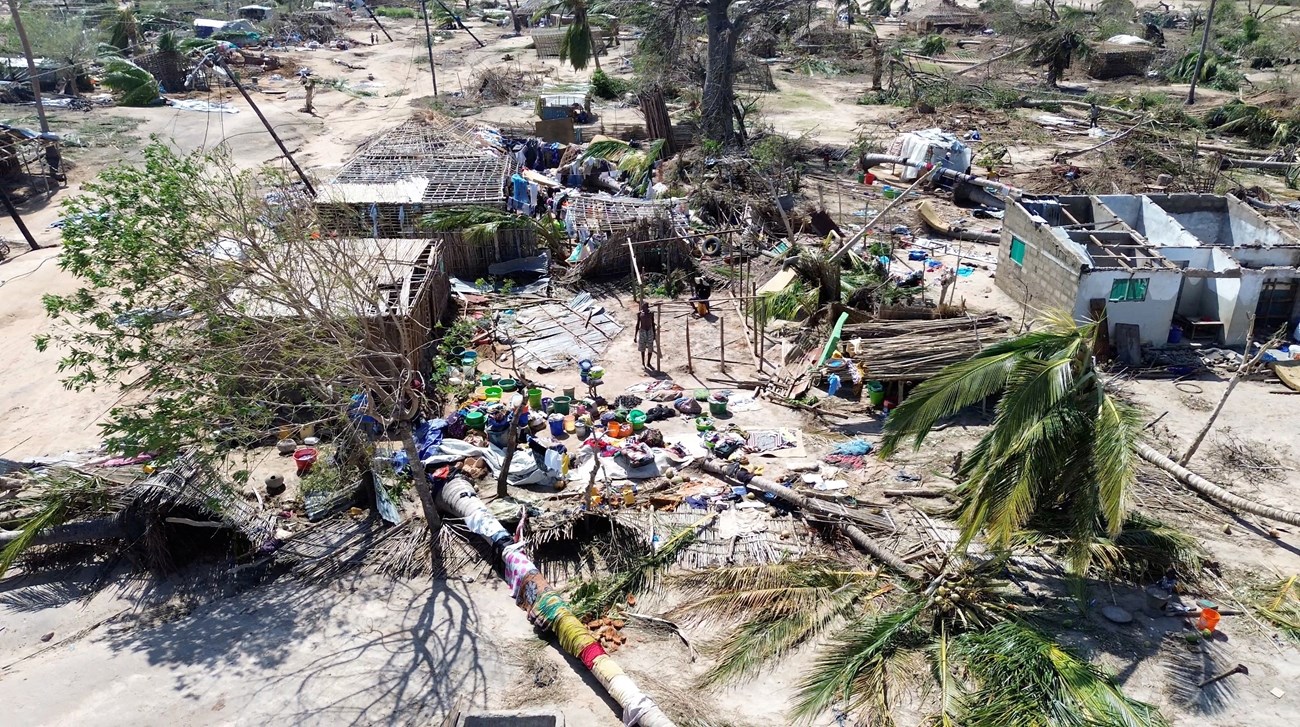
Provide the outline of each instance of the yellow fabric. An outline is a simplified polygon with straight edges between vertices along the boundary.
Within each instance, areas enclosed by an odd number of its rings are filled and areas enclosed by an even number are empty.
[[[591,670],[601,684],[607,687],[613,678],[624,674],[621,668],[616,661],[607,655],[599,655],[594,661]]]
[[[554,622],[553,627],[562,648],[571,655],[577,657],[588,646],[596,641],[589,629],[566,608],[561,609]]]

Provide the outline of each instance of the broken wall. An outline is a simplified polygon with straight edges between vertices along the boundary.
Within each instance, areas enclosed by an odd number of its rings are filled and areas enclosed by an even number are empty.
[[[1055,308],[1071,311],[1076,309],[1081,271],[1086,267],[1087,261],[1074,243],[1059,239],[1047,225],[1037,221],[1017,202],[1006,207],[1004,223],[998,254],[998,265],[995,281],[998,287],[1015,300],[1028,307],[1040,311]],[[1014,241],[1023,242],[1025,250],[1022,261],[1018,263],[1011,259],[1011,249]]]
[[[1104,301],[1109,330],[1113,336],[1114,326],[1121,323],[1138,325],[1140,332],[1140,338],[1143,343],[1162,345],[1167,342],[1180,291],[1183,275],[1182,271],[1164,268],[1132,271],[1113,269],[1088,271],[1081,277],[1076,304],[1071,308],[1077,321],[1089,318],[1091,301],[1096,300]],[[1115,281],[1127,279],[1144,279],[1148,281],[1145,299],[1140,301],[1108,301]]]

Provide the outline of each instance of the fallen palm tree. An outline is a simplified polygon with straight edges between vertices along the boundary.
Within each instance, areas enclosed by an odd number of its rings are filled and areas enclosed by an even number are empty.
[[[1185,487],[1210,500],[1228,508],[1248,512],[1263,518],[1300,527],[1300,514],[1265,505],[1239,496],[1178,464],[1146,443],[1136,442],[1135,447],[1136,453],[1145,461],[1168,474]]]
[[[518,606],[527,612],[530,621],[555,633],[562,648],[591,671],[601,685],[624,710],[624,724],[645,727],[674,727],[674,722],[636,684],[605,651],[596,637],[571,609],[562,595],[551,587],[534,563],[487,508],[467,478],[457,477],[445,482],[435,481],[437,506],[462,519],[470,530],[487,541],[502,558],[505,565],[504,575]]]

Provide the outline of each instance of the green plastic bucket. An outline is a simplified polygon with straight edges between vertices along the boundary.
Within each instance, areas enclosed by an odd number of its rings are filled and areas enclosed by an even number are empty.
[[[558,396],[553,399],[551,409],[552,413],[564,414],[568,414],[570,411],[571,398],[566,396]]]
[[[883,384],[878,381],[871,381],[867,383],[869,399],[872,405],[878,407],[882,405],[885,399],[885,389]]]
[[[466,426],[472,429],[481,430],[485,427],[486,417],[484,413],[480,411],[473,411],[466,414],[465,419]]]
[[[538,388],[529,388],[527,392],[530,410],[541,411],[542,407],[542,389]]]
[[[646,416],[645,412],[638,410],[633,410],[628,413],[627,420],[632,424],[634,431],[640,431],[644,429],[646,424]]]
[[[727,412],[727,400],[709,399],[709,406],[710,414],[714,416],[724,416]]]
[[[515,379],[501,379],[498,384],[504,392],[513,392],[518,388],[518,383]]]

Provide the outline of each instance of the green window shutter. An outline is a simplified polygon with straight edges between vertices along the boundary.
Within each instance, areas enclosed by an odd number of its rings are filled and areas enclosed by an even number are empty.
[[[1109,302],[1121,302],[1127,300],[1129,285],[1129,280],[1126,279],[1114,280],[1108,299]]]
[[[1145,301],[1149,284],[1149,279],[1145,278],[1138,278],[1130,281],[1129,292],[1129,300],[1134,301]]]
[[[1018,265],[1023,265],[1026,249],[1026,245],[1024,241],[1013,236],[1011,241],[1010,250],[1010,259]]]
[[[1135,278],[1131,279],[1114,280],[1108,299],[1109,302],[1140,302],[1145,301],[1149,285],[1149,278]]]

